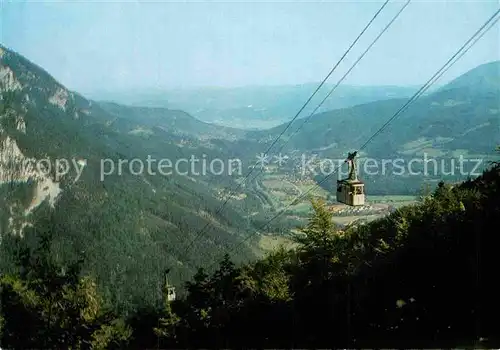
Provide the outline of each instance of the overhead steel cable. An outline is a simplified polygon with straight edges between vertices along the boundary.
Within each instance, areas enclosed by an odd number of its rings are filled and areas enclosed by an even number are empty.
[[[303,105],[284,129],[272,143],[264,153],[265,154],[269,153],[269,152],[279,140],[286,131],[306,107],[312,99],[321,88],[358,41],[365,32],[382,11],[390,0],[386,0],[374,15],[342,56],[319,85],[313,93]],[[234,190],[230,190],[229,194],[225,200],[214,215],[220,214],[228,202],[231,197],[231,194],[237,191],[243,185],[254,170],[257,162],[251,169],[240,183]],[[193,239],[186,250],[186,254],[193,246],[197,239],[199,239],[211,223],[207,221],[207,224],[195,235],[195,239]]]
[[[500,9],[498,9],[472,36],[426,83],[388,120],[385,124],[362,145],[357,152],[358,152],[364,148],[386,127],[424,93],[428,90],[431,85],[437,80],[436,77],[440,75],[458,61],[457,56],[462,55],[472,47],[476,41],[464,51],[463,51],[468,44],[473,41],[480,32],[491,23],[496,16],[500,13]],[[294,200],[287,206],[280,211],[264,224],[257,229],[253,234],[249,235],[230,251],[235,251],[255,234],[259,232],[266,227],[277,218],[292,206],[294,202],[305,198],[309,194],[318,188],[339,170],[340,166],[339,166],[319,182]],[[213,261],[215,262],[207,267],[209,269],[219,262]],[[483,36],[486,31],[490,30],[494,26],[489,26],[487,30],[480,35]],[[499,20],[496,18],[495,23]]]
[[[277,153],[281,152],[286,145],[302,128],[325,102],[344,80],[355,67],[359,62],[368,52],[372,47],[388,29],[399,16],[402,12],[409,4],[412,0],[408,0],[405,4],[392,19],[383,29],[362,54],[358,58],[350,68],[344,75],[335,85],[330,91],[312,112],[306,117],[302,123],[287,140],[280,148]]]
[[[337,88],[345,79],[355,67],[359,62],[368,52],[380,38],[389,28],[402,12],[409,4],[412,0],[408,0],[405,4],[396,14],[392,19],[383,29],[371,43],[367,48],[358,58],[350,68],[343,76],[334,86],[330,91],[312,112],[306,117],[302,123],[285,142],[279,149],[276,153],[280,153],[283,149],[288,143],[302,128],[311,118],[316,112],[326,101]],[[262,170],[253,177],[252,181],[256,179],[258,175],[263,171]]]
[[[306,102],[300,109],[292,119],[264,153],[267,154],[283,135],[298,117],[305,108],[316,94],[326,82],[336,69],[353,47],[365,32],[380,13],[387,4],[388,4],[389,0],[386,0],[384,3],[367,24],[343,55],[323,80]],[[252,171],[254,168],[252,166]]]
[[[497,24],[500,19],[500,16],[490,24],[481,34],[481,35],[476,38],[460,55],[455,58],[452,64],[451,64],[444,70],[433,80],[432,84],[435,84],[449,69],[454,64],[470,50],[485,34]]]
[[[359,148],[358,152],[363,149],[381,132],[411,104],[415,100],[421,96],[436,80],[435,79],[436,77],[447,69],[449,64],[452,62],[450,66],[455,63],[454,59],[466,48],[468,44],[474,40],[479,33],[493,21],[496,16],[500,13],[500,9],[498,9],[467,41],[428,81],[392,116],[378,131],[374,134]],[[492,27],[488,28],[491,29]]]

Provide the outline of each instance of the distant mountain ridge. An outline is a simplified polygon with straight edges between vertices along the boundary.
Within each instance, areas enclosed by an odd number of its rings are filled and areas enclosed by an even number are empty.
[[[127,105],[149,107],[160,107],[184,110],[197,118],[206,122],[245,129],[265,129],[275,126],[292,119],[301,106],[310,96],[317,87],[316,83],[309,84],[277,86],[255,86],[231,88],[205,88],[148,92],[138,91],[130,93],[96,93],[91,95],[94,99],[113,101]],[[384,86],[356,86],[340,85],[319,111],[324,111],[353,106],[357,104],[393,98],[410,96],[416,89],[412,87]],[[326,84],[301,115],[305,117],[333,86],[333,84]]]
[[[209,139],[227,138],[232,139],[242,136],[244,133],[242,130],[215,125],[201,121],[181,110],[175,110],[159,107],[151,107],[125,106],[110,102],[98,102],[99,106],[109,113],[127,121],[132,122],[134,126],[140,121],[143,126],[156,127],[163,128],[175,133]]]
[[[405,150],[405,145],[422,138],[430,140],[440,138],[447,140],[444,144],[435,146],[445,152],[457,149],[465,149],[478,153],[492,152],[500,139],[499,119],[500,115],[500,61],[485,64],[473,69],[437,90],[420,98],[413,104],[399,118],[395,120],[383,134],[376,138],[367,150],[368,154],[383,156],[394,155]],[[393,115],[408,100],[400,98],[366,103],[351,107],[315,114],[301,131],[290,140],[287,150],[304,150],[319,149],[333,144],[342,145],[341,149],[331,150],[341,153],[349,149],[355,149],[367,139]],[[252,136],[264,143],[285,128],[287,123],[265,132],[252,132]],[[282,138],[287,139],[302,124],[302,120],[296,120]]]
[[[500,88],[500,60],[483,64],[463,74],[439,89],[441,91],[463,88],[484,91],[498,91]]]

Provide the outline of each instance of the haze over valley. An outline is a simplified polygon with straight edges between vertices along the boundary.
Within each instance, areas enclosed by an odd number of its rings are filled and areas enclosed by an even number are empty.
[[[416,2],[396,13],[405,3],[307,4],[166,4],[2,4],[0,49],[0,347],[158,348],[263,346],[267,347],[368,346],[454,346],[496,344],[500,336],[487,319],[500,309],[476,305],[469,295],[494,290],[488,277],[472,282],[487,260],[473,260],[499,225],[500,59],[498,23],[425,90],[420,89],[498,7],[495,2],[440,4]],[[348,177],[347,157],[356,150],[357,175],[364,184],[365,204],[353,207],[337,200],[338,180]],[[371,33],[324,84],[320,82],[381,5],[383,9]],[[397,21],[357,66],[356,58],[394,15]],[[50,42],[44,38],[72,19],[75,23]],[[318,319],[323,317],[340,332],[331,335]],[[339,23],[327,22],[326,10],[340,15]],[[37,34],[28,18],[48,25]],[[355,68],[345,81],[337,83],[352,64]],[[481,320],[483,329],[474,330],[471,319]],[[426,26],[421,15],[429,13]],[[281,319],[285,331],[276,328]]]

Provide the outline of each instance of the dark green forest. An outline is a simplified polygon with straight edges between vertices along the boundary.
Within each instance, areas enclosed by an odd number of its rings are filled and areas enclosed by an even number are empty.
[[[0,283],[1,348],[148,348],[327,347],[471,347],[493,347],[500,343],[500,334],[495,316],[499,313],[499,290],[494,271],[497,236],[500,222],[500,164],[495,163],[478,178],[455,185],[441,183],[433,193],[422,197],[418,204],[401,208],[388,216],[364,225],[340,229],[334,225],[323,203],[313,201],[314,212],[297,237],[298,248],[291,250],[281,249],[256,262],[235,265],[227,255],[213,274],[201,269],[185,286],[186,294],[172,302],[167,302],[164,276],[157,278],[159,305],[140,305],[125,317],[113,312],[102,290],[98,289],[93,276],[82,271],[85,253],[75,254],[72,264],[61,264],[53,238],[59,234],[57,226],[46,225],[44,229],[37,228],[36,243],[29,246],[23,238],[9,244],[15,251],[16,272],[1,275]]]
[[[43,69],[1,45],[0,67],[9,79],[0,80],[0,156],[10,160],[0,180],[0,348],[110,349],[125,348],[351,347],[490,347],[498,345],[500,332],[493,318],[499,311],[493,268],[499,220],[500,164],[493,163],[477,178],[463,182],[464,176],[362,176],[369,195],[419,194],[423,186],[439,184],[435,190],[426,192],[417,204],[395,210],[392,214],[367,224],[342,227],[334,225],[327,204],[311,198],[313,210],[310,216],[281,216],[261,234],[293,236],[297,245],[295,249],[279,249],[257,260],[259,246],[255,228],[263,227],[277,214],[271,196],[259,190],[259,176],[247,181],[240,176],[171,176],[135,175],[129,170],[100,179],[100,162],[104,159],[188,158],[240,158],[248,165],[284,130],[285,124],[266,131],[244,131],[201,122],[185,112],[164,108],[133,107],[92,101],[66,89]],[[497,80],[499,61],[475,69],[416,102],[413,108],[372,144],[367,157],[412,159],[421,150],[435,149],[438,160],[449,160],[458,151],[486,159],[498,138],[499,122]],[[317,114],[293,139],[299,119],[276,145],[292,155],[303,153],[336,159],[368,138],[403,102],[402,96]],[[8,141],[18,149],[17,160],[33,157],[37,159],[86,159],[86,169],[79,179],[70,174],[59,182],[62,191],[52,205],[48,199],[31,208],[40,181],[35,177],[22,177],[11,157],[14,148],[3,146]],[[177,299],[168,302],[167,294],[172,285],[176,287]],[[333,194],[335,179],[322,185]],[[297,174],[292,164],[282,174]],[[231,198],[229,189],[233,190],[245,200]],[[297,226],[301,233],[290,234]],[[223,202],[229,205],[220,211]]]

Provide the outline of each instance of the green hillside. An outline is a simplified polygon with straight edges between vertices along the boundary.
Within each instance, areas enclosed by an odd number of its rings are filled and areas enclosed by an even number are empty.
[[[467,72],[440,88],[441,91],[462,88],[466,88],[472,91],[478,92],[479,91],[498,91],[499,87],[498,84],[500,73],[500,61],[493,61],[495,62],[486,63]]]
[[[119,159],[146,159],[148,155],[157,159],[170,158],[174,160],[194,154],[200,156],[206,153],[209,158],[218,156],[225,150],[216,150],[210,143],[210,137],[200,139],[203,124],[180,112],[162,110],[162,115],[179,122],[184,117],[189,132],[183,134],[179,123],[153,125],[148,120],[138,123],[125,116],[113,114],[61,85],[43,70],[16,53],[3,48],[0,66],[3,71],[0,134],[2,156],[9,157],[9,152],[13,154],[12,176],[0,178],[0,188],[3,194],[0,215],[3,257],[0,261],[2,271],[10,271],[12,267],[9,250],[8,237],[13,234],[35,240],[39,233],[57,227],[57,256],[62,261],[72,260],[77,252],[85,252],[87,257],[84,269],[96,275],[97,280],[116,308],[127,309],[138,303],[156,303],[155,294],[151,292],[161,271],[167,267],[174,268],[176,274],[172,279],[178,282],[189,277],[199,265],[222,250],[238,243],[252,223],[242,217],[236,206],[216,215],[220,204],[217,189],[223,186],[237,186],[230,176],[215,180],[208,188],[209,177],[193,179],[175,173],[169,176],[134,175],[126,165],[121,175],[116,171],[102,180],[101,159],[110,159],[117,165]],[[23,175],[21,165],[25,158],[50,159],[52,172],[44,177],[39,174]],[[56,181],[54,171],[56,159],[85,160],[86,164],[77,182],[77,171],[72,165],[69,174]],[[254,256],[250,248],[235,258],[242,260]],[[130,132],[141,126],[152,129],[150,133],[138,133]],[[199,238],[196,233],[210,223]],[[209,125],[208,134],[215,132]],[[248,221],[248,227],[240,224]],[[192,241],[192,249],[186,250]],[[253,205],[250,197],[246,202]]]
[[[360,160],[370,158],[379,162],[400,159],[406,164],[416,159],[421,165],[424,157],[432,158],[438,164],[445,164],[448,173],[453,163],[457,165],[461,156],[465,159],[479,159],[481,163],[479,170],[484,168],[492,158],[493,151],[500,140],[500,92],[491,82],[500,81],[500,76],[496,77],[487,74],[498,72],[499,62],[494,62],[476,68],[442,88],[419,98],[403,113],[369,143],[360,155]],[[298,119],[291,125],[270,152],[274,154],[280,152],[291,157],[290,164],[301,164],[300,157],[305,156],[308,160],[315,155],[320,159],[344,159],[349,151],[359,148],[391,118],[408,100],[404,99],[389,99],[316,114],[302,126],[304,120]],[[386,175],[387,174],[362,174],[373,194],[417,194],[426,182],[439,181],[442,176],[413,176],[407,177]],[[257,140],[261,143],[261,149],[266,149],[289,124],[284,124],[269,130],[248,132],[247,138]],[[467,178],[467,174],[478,174],[471,160],[463,173],[448,177],[448,181],[459,181]],[[471,83],[464,88],[456,87],[459,81]],[[324,185],[333,192],[334,179]],[[318,176],[315,180],[320,181],[325,177]],[[300,127],[300,132],[294,133]]]
[[[331,215],[316,199],[325,198],[328,206],[337,204],[332,198],[334,179],[324,184],[312,205],[305,200],[295,203],[295,196],[321,180],[322,176],[301,176],[296,162],[303,154],[343,160],[345,152],[357,148],[376,131],[407,99],[394,98],[318,113],[291,139],[300,119],[285,133],[275,149],[287,143],[282,152],[291,156],[288,164],[280,168],[274,164],[242,182],[249,168],[286,125],[263,131],[247,131],[206,123],[181,110],[162,107],[136,107],[93,101],[62,86],[44,70],[9,49],[0,46],[0,262],[1,288],[0,323],[2,347],[75,347],[91,343],[149,348],[159,343],[173,347],[197,347],[209,343],[216,347],[237,347],[250,344],[260,347],[318,347],[331,342],[345,347],[389,338],[388,347],[403,343],[404,339],[421,339],[425,346],[440,344],[457,346],[474,344],[477,335],[495,338],[489,326],[473,334],[468,321],[460,321],[459,313],[478,312],[478,307],[456,301],[471,292],[471,242],[468,233],[489,234],[486,225],[497,225],[498,166],[454,189],[442,186],[416,206],[402,208],[369,224],[337,227],[330,222]],[[479,67],[444,87],[421,98],[363,151],[362,157],[411,159],[427,153],[441,160],[463,155],[491,159],[500,134],[498,91],[487,76],[499,63]],[[243,174],[192,174],[187,163],[169,175],[138,173],[128,166],[103,176],[103,159],[117,166],[120,160],[147,159],[241,159]],[[442,177],[378,175],[364,177],[368,195],[421,195],[423,185],[431,183],[433,188]],[[425,299],[425,305],[408,313],[425,321],[428,326],[412,323],[402,326],[396,320],[409,317],[397,310],[387,314],[391,302]],[[165,270],[170,270],[169,282],[177,286],[179,301],[164,308],[162,289]],[[291,250],[274,252],[269,258],[246,264],[264,251],[266,240],[287,243]],[[431,281],[440,288],[440,300],[463,284],[468,286],[442,306],[428,291]],[[27,160],[48,160],[49,172],[23,166]],[[419,274],[409,262],[430,258],[422,267],[436,274]],[[72,160],[67,173],[58,178],[56,160]],[[295,232],[312,215],[305,239]],[[346,315],[346,304],[355,310],[348,322],[337,314]],[[227,257],[219,270],[215,264],[228,250],[232,255]],[[289,329],[283,333],[272,326],[281,321]],[[290,202],[293,206],[263,228]],[[345,300],[348,286],[353,288],[351,303]],[[463,180],[464,175],[445,178],[454,183]],[[339,334],[331,339],[331,327],[332,323]],[[392,286],[391,293],[385,293],[380,286]],[[459,281],[458,270],[464,273],[464,283]],[[411,274],[416,280],[398,278]],[[441,259],[449,253],[450,263]],[[454,242],[456,231],[460,242]]]
[[[476,68],[437,91],[419,99],[384,132],[387,137],[382,136],[373,142],[367,150],[369,154],[380,156],[395,154],[403,150],[405,144],[423,138],[435,139],[439,137],[447,139],[451,137],[454,142],[448,148],[447,143],[442,147],[444,151],[455,149],[454,145],[463,142],[474,147],[470,151],[479,152],[491,151],[495,145],[495,138],[478,137],[485,132],[490,136],[499,136],[498,121],[500,117],[498,83],[500,76],[498,72],[500,62],[494,62]],[[340,152],[361,146],[362,141],[379,129],[408,99],[391,99],[362,104],[349,108],[339,109],[314,115],[298,134],[288,144],[286,150],[313,150],[333,144],[340,145],[333,150]],[[287,126],[284,124],[265,132],[253,132],[252,136],[262,141],[281,132]],[[302,124],[303,120],[298,120],[285,132],[284,141]],[[485,70],[498,76],[486,75],[489,79],[485,79]],[[467,88],[459,88],[464,83]],[[471,133],[471,128],[478,132]],[[497,82],[492,86],[490,82]]]
[[[82,277],[79,263],[66,267],[55,262],[53,236],[58,230],[42,233],[39,245],[31,251],[21,246],[18,271],[0,276],[0,294],[2,302],[0,313],[0,346],[5,347],[71,348],[88,346],[94,348],[237,348],[241,347],[276,348],[369,348],[494,348],[500,341],[495,315],[500,311],[495,274],[490,270],[494,266],[496,229],[500,223],[500,167],[498,163],[477,179],[453,187],[442,182],[438,188],[415,205],[401,208],[389,216],[365,225],[340,229],[332,223],[330,214],[321,202],[313,202],[314,211],[309,222],[296,237],[297,247],[290,250],[281,249],[254,263],[236,267],[227,256],[214,274],[207,274],[202,268],[186,286],[188,295],[173,302],[166,301],[168,288],[163,289],[164,305],[154,309],[140,309],[125,319],[109,312],[90,276]]]

